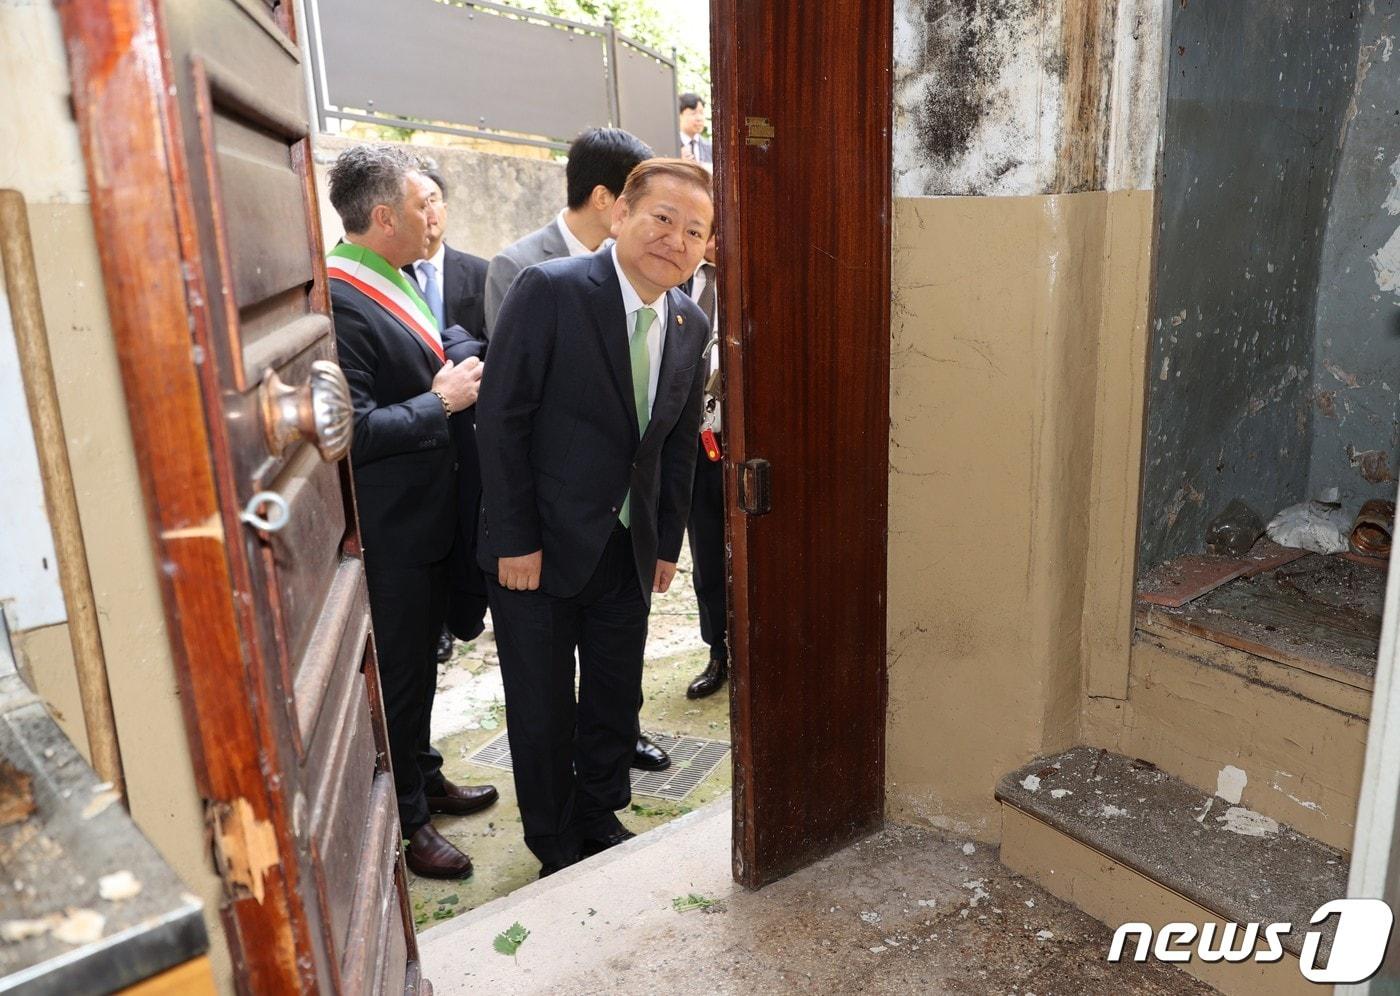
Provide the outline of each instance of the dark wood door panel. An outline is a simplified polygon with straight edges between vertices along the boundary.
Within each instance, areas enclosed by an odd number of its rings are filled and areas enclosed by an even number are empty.
[[[884,797],[885,641],[890,263],[892,0],[858,4],[785,0],[761,5],[715,0],[714,18],[731,29],[715,35],[714,50],[722,308],[725,339],[732,596],[736,878],[758,887],[836,849],[881,821]],[[737,507],[737,466],[756,457],[771,464],[771,514],[747,516]]]
[[[370,797],[371,814],[365,839],[366,849],[358,868],[358,878],[348,936],[351,941],[346,948],[341,969],[342,992],[378,996],[381,957],[385,952],[386,931],[391,931],[396,912],[394,900],[395,873],[400,851],[400,842],[391,775],[377,775]]]
[[[339,477],[335,465],[324,463],[314,446],[302,444],[272,487],[287,503],[290,519],[298,528],[285,528],[270,535],[267,544],[276,574],[275,594],[285,647],[290,660],[300,661],[307,650],[312,631],[319,621],[329,587],[335,577],[345,530]]]
[[[324,705],[334,686],[356,672],[365,650],[370,624],[364,608],[367,603],[367,592],[362,561],[355,557],[346,557],[341,560],[321,608],[320,616],[306,650],[298,662],[294,680],[294,703],[298,748],[303,758],[324,713]]]
[[[311,442],[278,439],[263,422],[271,375],[294,387],[308,382],[313,361],[334,359],[302,73],[290,6],[254,0],[60,0],[109,300],[153,533],[167,569],[162,578],[191,746],[226,879],[228,936],[243,992],[341,991],[340,965],[352,959],[357,985],[402,987],[420,976],[399,851],[397,823],[347,462],[325,463]],[[280,529],[245,524],[241,512],[251,495],[270,490],[287,503],[287,524]],[[240,841],[269,836],[277,859],[266,869],[244,868]]]

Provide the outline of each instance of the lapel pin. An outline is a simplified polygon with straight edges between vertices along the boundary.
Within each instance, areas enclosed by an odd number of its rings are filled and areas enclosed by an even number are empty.
[[[676,320],[678,325],[684,325],[684,317],[681,315],[677,315]]]

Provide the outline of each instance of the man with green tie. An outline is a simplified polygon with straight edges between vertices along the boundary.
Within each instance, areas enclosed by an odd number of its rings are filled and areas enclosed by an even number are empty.
[[[632,837],[614,814],[630,802],[629,768],[637,734],[636,719],[651,593],[667,591],[675,572],[689,509],[705,369],[698,361],[709,330],[703,311],[676,287],[693,275],[712,233],[713,207],[709,173],[696,163],[675,159],[651,159],[633,169],[614,210],[613,243],[590,255],[549,261],[521,271],[497,318],[476,412],[483,492],[478,544],[500,656],[513,768],[526,842],[541,863],[543,876]],[[577,698],[574,689],[576,652],[580,677]]]

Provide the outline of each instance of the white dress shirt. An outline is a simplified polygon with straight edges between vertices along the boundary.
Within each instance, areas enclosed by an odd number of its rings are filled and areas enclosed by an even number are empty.
[[[630,344],[636,313],[644,307],[652,308],[656,315],[647,331],[647,344],[649,357],[648,418],[655,402],[667,324],[666,291],[653,302],[643,302],[638,293],[629,282],[617,259],[615,244],[610,254],[620,282],[626,321],[624,332],[626,342]]]
[[[585,246],[574,234],[569,227],[565,219],[567,209],[562,209],[557,216],[556,221],[559,230],[568,248],[570,257],[576,257],[590,254],[594,251]]]

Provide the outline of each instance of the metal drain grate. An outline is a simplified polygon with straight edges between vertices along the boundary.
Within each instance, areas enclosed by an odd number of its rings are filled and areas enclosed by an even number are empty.
[[[687,796],[724,761],[730,751],[730,745],[725,742],[685,736],[679,738],[662,735],[653,735],[649,738],[670,755],[673,763],[669,769],[659,772],[631,771],[632,793],[680,802]],[[498,735],[466,759],[471,763],[508,770],[513,770],[507,730]]]

